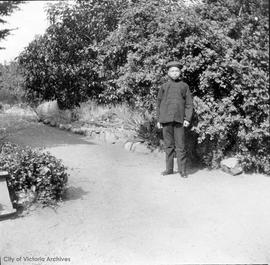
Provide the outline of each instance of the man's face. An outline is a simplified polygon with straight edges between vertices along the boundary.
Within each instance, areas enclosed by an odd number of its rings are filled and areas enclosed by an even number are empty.
[[[168,71],[168,73],[169,77],[173,79],[174,80],[178,79],[180,76],[180,69],[177,67],[170,67]]]

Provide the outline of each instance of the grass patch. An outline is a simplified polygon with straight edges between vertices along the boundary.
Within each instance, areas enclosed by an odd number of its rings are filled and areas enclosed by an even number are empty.
[[[155,147],[159,146],[160,140],[160,133],[156,126],[156,120],[154,115],[146,111],[144,112],[138,110],[130,107],[126,104],[110,105],[102,105],[95,103],[97,102],[89,101],[81,104],[78,108],[74,110],[74,117],[80,122],[88,124],[94,123],[100,123],[104,124],[109,128],[119,128],[124,131],[126,136],[131,139],[134,138],[142,140],[147,143],[151,147]]]
[[[137,110],[131,109],[128,105],[124,104],[112,105],[100,105],[95,102],[91,101],[87,101],[87,102],[80,104],[80,107],[74,110],[74,116],[79,121],[87,123],[100,122],[100,121],[105,122],[112,126],[115,125],[124,127],[126,129],[135,130],[139,128],[139,126],[146,122],[149,117],[143,113]]]
[[[37,117],[32,109],[26,105],[24,105],[18,104],[13,106],[4,112],[0,112],[0,141],[2,141],[9,135],[20,130],[25,128],[37,120]]]

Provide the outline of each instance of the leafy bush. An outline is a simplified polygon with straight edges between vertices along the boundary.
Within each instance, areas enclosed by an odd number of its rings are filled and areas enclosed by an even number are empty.
[[[162,132],[161,130],[157,128],[156,123],[157,123],[155,119],[153,118],[152,118],[147,121],[146,121],[142,124],[139,125],[137,131],[139,137],[144,140],[148,145],[150,149],[153,149],[159,146],[160,146],[162,137]]]
[[[35,192],[36,202],[38,202],[47,205],[53,204],[57,201],[61,199],[66,187],[68,176],[66,169],[60,161],[50,154],[34,150],[28,147],[23,147],[10,143],[4,143],[1,148],[0,153],[0,170],[8,171],[9,173],[8,185],[10,190],[15,193],[31,191]]]
[[[117,28],[117,24],[121,11],[125,6],[126,1],[104,0],[95,0],[93,1],[77,1],[75,5],[70,6],[66,3],[59,3],[51,6],[48,10],[48,14],[51,24],[44,35],[32,41],[22,54],[19,57],[19,63],[24,68],[26,96],[29,101],[39,103],[44,100],[57,100],[59,104],[60,108],[71,108],[77,106],[82,102],[90,98],[98,98],[103,89],[100,62],[98,58],[98,45],[110,32]]]
[[[199,152],[205,163],[210,167],[218,167],[221,159],[227,156],[238,155],[246,170],[269,173],[270,150],[269,99],[269,7],[268,1],[242,0],[230,1],[214,0],[194,1],[195,5],[185,6],[183,2],[175,1],[146,0],[128,1],[95,0],[90,2],[81,0],[71,8],[61,8],[51,9],[50,15],[57,18],[42,38],[31,44],[19,58],[20,64],[26,68],[26,88],[31,99],[39,99],[56,98],[67,107],[72,106],[90,98],[96,99],[99,103],[112,104],[124,102],[143,113],[146,111],[154,113],[157,92],[165,74],[165,63],[170,60],[179,60],[182,66],[181,73],[183,80],[188,83],[193,94],[197,123],[193,124],[192,131],[197,134]],[[142,124],[135,119],[133,124]],[[115,12],[115,17],[111,16]]]

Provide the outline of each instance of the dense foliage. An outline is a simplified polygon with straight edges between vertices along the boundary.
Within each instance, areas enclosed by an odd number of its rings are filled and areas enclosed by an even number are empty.
[[[105,39],[107,35],[117,27],[119,11],[119,9],[124,8],[123,1],[104,0],[102,1],[97,0],[93,1],[79,1],[76,6],[69,6],[66,2],[52,5],[48,12],[48,16],[51,22],[51,26],[47,30],[46,34],[35,39],[26,49],[19,59],[20,64],[24,66],[26,73],[26,82],[25,86],[28,99],[32,102],[39,102],[43,100],[50,100],[57,99],[60,106],[66,108],[70,108],[89,98],[97,98],[103,89],[100,71],[101,62],[98,57],[98,53],[100,42]]]
[[[23,77],[20,71],[20,67],[19,67],[17,62],[15,61],[14,61],[4,65],[0,64],[0,102],[2,103],[13,104],[17,102],[21,102],[23,99],[23,95],[24,93],[22,88],[23,82]]]
[[[194,97],[195,113],[192,130],[197,133],[199,146],[205,163],[212,167],[216,167],[224,156],[237,154],[246,170],[254,170],[270,173],[269,116],[269,32],[268,1],[243,0],[206,0],[187,6],[182,1],[150,0],[124,1],[96,0],[91,2],[79,0],[75,6],[55,5],[50,8],[48,13],[51,20],[51,25],[43,36],[33,41],[21,55],[18,61],[25,69],[27,97],[31,100],[57,99],[63,107],[69,108],[89,98],[105,103],[128,102],[131,106],[154,113],[157,89],[164,80],[165,72],[164,66],[168,60],[177,59],[182,63],[181,73],[183,80],[189,84]]]
[[[208,1],[209,5],[200,7],[197,10],[204,20],[212,25],[210,31],[206,31],[204,43],[208,40],[208,46],[205,50],[208,60],[206,69],[200,74],[198,88],[203,93],[194,99],[199,122],[195,129],[199,134],[199,141],[209,143],[210,161],[217,162],[226,154],[237,154],[246,170],[256,170],[270,173],[269,116],[269,25],[268,13],[265,13],[266,9],[259,1],[224,1]]]
[[[8,185],[11,190],[16,193],[22,192],[26,192],[30,190],[35,193],[35,200],[46,205],[53,204],[62,197],[66,186],[68,176],[66,170],[61,161],[48,153],[39,152],[28,147],[21,147],[17,145],[9,143],[6,143],[1,146],[0,157],[0,170],[8,171],[10,176],[8,180]]]

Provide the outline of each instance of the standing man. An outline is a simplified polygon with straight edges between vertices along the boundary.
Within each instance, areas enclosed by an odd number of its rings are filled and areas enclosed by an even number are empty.
[[[186,159],[185,136],[184,128],[189,126],[193,111],[192,97],[188,85],[184,82],[180,80],[180,63],[176,61],[172,61],[167,64],[167,68],[169,80],[164,84],[160,88],[157,99],[157,117],[158,121],[157,126],[159,128],[163,128],[163,135],[165,147],[166,159],[166,170],[161,174],[164,175],[173,174],[174,162],[174,155],[176,151],[178,168],[181,177],[187,178],[186,167]]]

